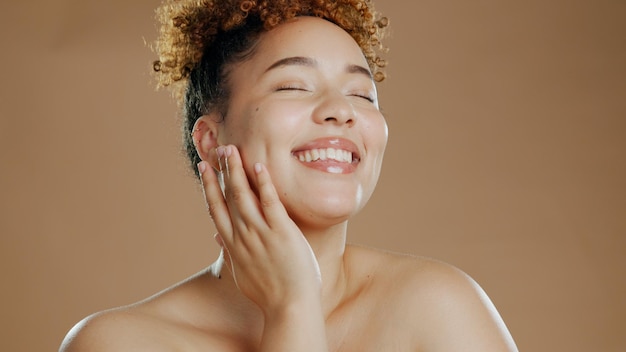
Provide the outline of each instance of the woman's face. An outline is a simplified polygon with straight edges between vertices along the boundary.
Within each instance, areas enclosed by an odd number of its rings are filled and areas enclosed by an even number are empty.
[[[374,190],[379,174],[387,139],[387,126],[378,106],[376,88],[361,50],[349,34],[330,22],[312,17],[299,17],[262,35],[254,53],[250,58],[233,66],[229,75],[231,94],[227,114],[218,130],[218,144],[235,144],[239,148],[248,176],[253,175],[253,166],[256,161],[266,165],[282,201],[293,220],[303,227],[323,227],[343,222],[362,208]]]

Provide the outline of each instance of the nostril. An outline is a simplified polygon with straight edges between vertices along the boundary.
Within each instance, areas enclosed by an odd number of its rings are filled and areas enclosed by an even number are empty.
[[[326,117],[324,120],[324,122],[340,123],[345,124],[352,125],[354,124],[354,120],[353,118],[349,118],[345,119],[341,118],[342,119],[335,117]]]

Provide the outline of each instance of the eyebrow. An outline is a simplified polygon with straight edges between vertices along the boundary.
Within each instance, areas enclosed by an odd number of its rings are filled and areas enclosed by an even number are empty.
[[[265,72],[278,68],[286,66],[304,66],[316,68],[318,65],[317,61],[312,58],[299,56],[294,57],[289,57],[281,59],[277,61],[268,67]],[[346,66],[345,72],[353,74],[360,74],[364,75],[370,79],[374,79],[369,69],[359,65],[354,64],[350,64]]]
[[[351,73],[361,74],[366,76],[370,79],[374,79],[369,69],[366,68],[362,66],[352,64],[354,65],[348,65],[346,68],[346,72]]]

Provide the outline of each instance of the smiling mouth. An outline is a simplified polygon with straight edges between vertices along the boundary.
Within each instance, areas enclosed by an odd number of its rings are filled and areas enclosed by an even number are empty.
[[[327,161],[331,161],[343,163],[354,163],[359,161],[359,158],[349,151],[340,149],[330,148],[321,148],[317,149],[312,149],[294,152],[293,155],[301,161],[307,163],[312,162]]]

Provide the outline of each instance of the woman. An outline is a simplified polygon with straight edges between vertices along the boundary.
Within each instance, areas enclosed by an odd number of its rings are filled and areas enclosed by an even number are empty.
[[[507,329],[488,298],[472,279],[454,267],[428,259],[398,255],[346,244],[347,221],[364,206],[376,186],[387,138],[387,126],[378,106],[375,81],[384,77],[380,70],[384,63],[376,53],[385,23],[365,1],[302,1],[243,1],[203,2],[191,1],[169,1],[158,10],[163,26],[159,46],[160,60],[154,65],[163,85],[183,85],[187,150],[202,182],[208,209],[219,233],[215,237],[222,248],[220,257],[206,270],[140,303],[92,315],[74,327],[60,348],[64,351],[516,351]]]

